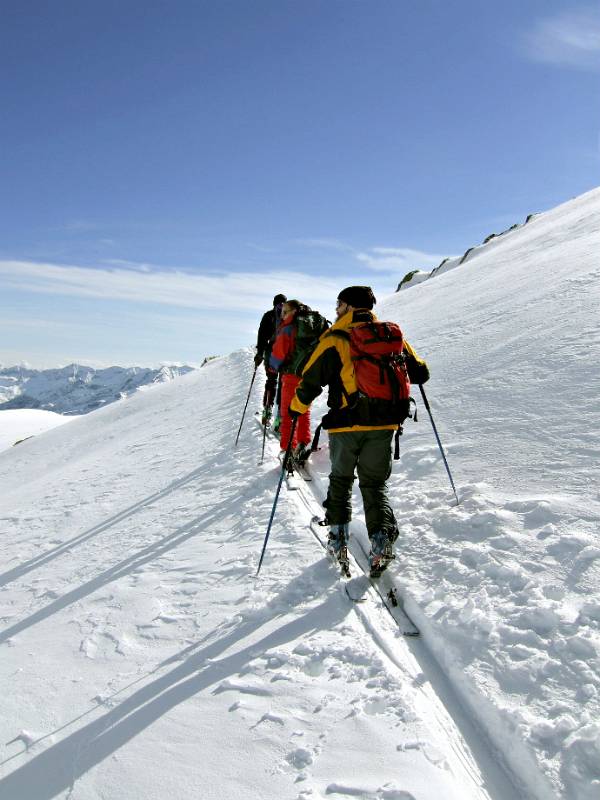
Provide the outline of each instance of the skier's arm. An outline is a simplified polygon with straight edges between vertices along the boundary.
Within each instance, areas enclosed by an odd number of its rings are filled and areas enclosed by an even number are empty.
[[[294,347],[294,325],[291,323],[280,328],[273,344],[269,361],[270,367],[275,370],[281,369],[289,359]]]
[[[262,355],[267,348],[270,340],[273,324],[271,317],[273,312],[266,312],[263,316],[260,323],[257,336],[257,345],[256,343],[257,352]]]
[[[341,360],[334,342],[325,340],[320,342],[303,370],[301,381],[291,402],[290,409],[299,413],[305,413],[314,399],[320,395],[324,386],[332,382],[341,370]]]
[[[403,348],[406,360],[406,366],[411,383],[420,384],[424,384],[429,380],[430,374],[426,361],[420,358],[408,342],[404,341]]]

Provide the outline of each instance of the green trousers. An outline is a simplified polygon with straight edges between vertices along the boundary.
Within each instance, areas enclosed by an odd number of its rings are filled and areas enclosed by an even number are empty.
[[[326,517],[329,524],[342,524],[350,521],[352,514],[351,504],[352,488],[356,470],[363,502],[367,529],[370,536],[377,531],[385,531],[393,535],[396,531],[396,521],[387,496],[386,482],[390,475],[392,467],[391,444],[394,430],[371,430],[330,433],[329,442],[331,468],[327,498],[325,505],[327,512]]]

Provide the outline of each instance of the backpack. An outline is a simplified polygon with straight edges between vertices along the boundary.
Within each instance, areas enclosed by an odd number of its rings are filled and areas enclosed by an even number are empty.
[[[404,341],[401,329],[394,323],[371,320],[354,326],[348,331],[332,330],[330,335],[335,335],[345,339],[349,342],[357,389],[356,396],[345,396],[348,403],[346,424],[393,424],[398,426],[395,436],[394,459],[399,460],[399,437],[403,432],[402,424],[406,418],[411,416],[410,404],[415,402],[410,396],[410,380],[408,372],[406,355],[403,349]],[[332,427],[327,414],[322,424],[326,429]],[[318,436],[316,432],[313,450],[318,443]],[[336,418],[340,413],[333,412]]]
[[[296,335],[294,349],[288,368],[289,372],[292,372],[297,375],[301,375],[303,369],[316,347],[320,337],[325,330],[329,327],[327,320],[317,311],[309,309],[305,310],[299,310],[295,318],[296,328]]]
[[[404,341],[402,331],[396,323],[371,321],[352,327],[349,332],[350,353],[354,368],[358,391],[370,399],[386,401],[398,409],[399,424],[408,416],[410,393],[411,386],[403,350]]]

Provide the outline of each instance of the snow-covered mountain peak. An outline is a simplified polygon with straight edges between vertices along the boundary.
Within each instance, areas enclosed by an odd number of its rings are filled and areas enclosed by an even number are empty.
[[[98,369],[76,363],[55,369],[35,370],[18,367],[0,369],[0,410],[25,408],[50,410],[61,414],[78,415],[87,413],[129,395],[139,389],[160,382],[172,380],[191,371],[193,367],[183,366],[163,366],[158,369],[138,367],[113,367]]]

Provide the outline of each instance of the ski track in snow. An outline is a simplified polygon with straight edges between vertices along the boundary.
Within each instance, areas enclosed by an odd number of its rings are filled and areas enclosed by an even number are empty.
[[[409,644],[374,604],[352,605],[307,526],[311,513],[283,489],[261,576],[254,577],[280,468],[270,444],[264,465],[257,465],[261,432],[247,420],[238,450],[232,446],[251,374],[249,350],[217,360],[174,384],[160,385],[0,453],[0,674],[4,691],[0,724],[0,800],[119,797],[141,798],[248,797],[318,800],[331,796],[403,800],[553,798],[597,800],[600,790],[600,577],[597,392],[600,327],[593,320],[598,305],[597,268],[600,192],[595,191],[540,217],[464,265],[388,300],[381,314],[398,320],[432,366],[430,400],[455,476],[461,503],[455,507],[424,409],[418,426],[408,422],[389,487],[401,532],[390,574],[402,589],[407,610],[422,631],[422,642]],[[314,455],[315,482],[323,487],[328,468],[325,436],[323,451]],[[367,543],[357,492],[352,535]],[[460,302],[468,295],[478,298],[474,308]],[[427,307],[447,309],[440,320]]]

